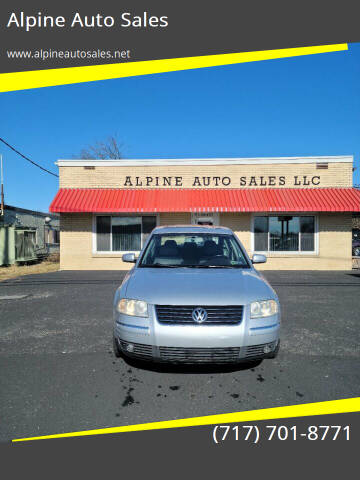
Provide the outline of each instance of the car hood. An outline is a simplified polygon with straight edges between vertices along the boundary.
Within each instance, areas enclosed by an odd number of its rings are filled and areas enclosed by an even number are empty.
[[[128,277],[125,294],[127,298],[143,300],[151,304],[195,305],[199,304],[206,305],[247,304],[254,300],[276,298],[276,294],[264,278],[257,272],[251,269],[225,269],[211,268],[207,269],[185,268],[135,268]]]

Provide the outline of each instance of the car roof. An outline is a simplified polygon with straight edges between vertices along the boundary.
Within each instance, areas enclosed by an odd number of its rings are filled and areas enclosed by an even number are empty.
[[[175,233],[179,234],[184,233],[192,233],[196,234],[200,233],[215,234],[226,234],[230,235],[233,234],[232,230],[226,227],[219,226],[201,225],[176,225],[172,226],[159,226],[154,229],[152,233],[155,234],[164,234]]]

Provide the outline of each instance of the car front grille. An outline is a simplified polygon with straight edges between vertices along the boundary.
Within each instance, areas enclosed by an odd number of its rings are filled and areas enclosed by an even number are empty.
[[[142,358],[147,360],[151,360],[153,357],[153,347],[150,345],[140,344],[138,343],[128,342],[121,340],[120,342],[122,349],[127,353],[125,354],[130,355],[137,358]],[[134,351],[130,352],[126,349],[129,344],[133,346],[133,350]]]
[[[165,362],[182,363],[216,363],[220,364],[227,363],[235,363],[243,359],[247,358],[264,357],[264,346],[271,346],[272,350],[276,347],[276,342],[267,343],[263,344],[244,347],[241,349],[243,353],[240,359],[240,347],[212,348],[194,348],[172,347],[155,347],[148,345],[124,341],[120,340],[122,350],[129,356],[149,361],[157,359]],[[127,351],[128,344],[132,345],[133,351]]]
[[[263,356],[264,354],[264,347],[269,346],[270,346],[272,350],[273,350],[276,344],[276,342],[270,342],[272,343],[268,343],[250,346],[246,347],[246,350],[245,357],[254,357]]]
[[[192,315],[194,309],[200,307],[207,311],[207,319],[201,325],[215,324],[220,325],[237,324],[241,323],[243,314],[243,305],[223,306],[207,306],[197,305],[193,306],[183,305],[179,306],[173,305],[155,305],[158,322],[166,324],[190,324],[197,325],[197,323],[193,320]]]
[[[230,363],[237,362],[239,359],[240,348],[236,347],[232,348],[190,348],[168,347],[159,347],[160,359],[167,362],[196,363]]]

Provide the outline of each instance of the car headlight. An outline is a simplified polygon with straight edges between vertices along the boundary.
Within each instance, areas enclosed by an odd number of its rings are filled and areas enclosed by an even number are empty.
[[[148,306],[145,301],[129,299],[121,298],[117,305],[118,312],[128,315],[143,317],[148,317]]]
[[[256,301],[251,303],[250,316],[252,318],[259,318],[271,316],[277,313],[278,311],[278,303],[274,300],[266,300],[264,301]]]

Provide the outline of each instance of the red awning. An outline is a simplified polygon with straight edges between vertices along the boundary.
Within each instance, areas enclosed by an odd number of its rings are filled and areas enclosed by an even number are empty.
[[[277,189],[257,189],[252,189],[60,189],[51,204],[50,212],[84,212],[107,213],[124,212],[132,213],[173,212],[360,212],[360,190],[349,188]]]

